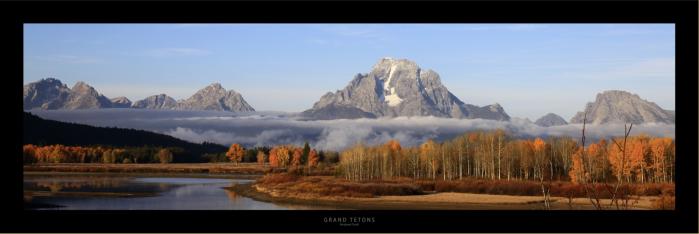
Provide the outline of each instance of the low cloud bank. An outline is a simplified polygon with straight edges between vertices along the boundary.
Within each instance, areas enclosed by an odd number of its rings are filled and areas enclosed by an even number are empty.
[[[246,146],[258,146],[282,144],[293,144],[300,145],[307,141],[315,148],[326,150],[340,150],[359,142],[371,145],[383,143],[390,139],[396,139],[406,146],[416,145],[428,139],[446,140],[471,130],[483,130],[504,129],[511,134],[522,137],[569,136],[580,139],[582,124],[577,124],[549,127],[541,127],[525,120],[517,119],[508,122],[479,119],[454,119],[431,117],[402,117],[387,119],[372,119],[303,121],[295,119],[292,114],[277,112],[258,112],[241,114],[226,112],[164,111],[122,109],[102,109],[100,110],[62,111],[31,111],[44,118],[90,125],[140,129],[164,133],[185,140],[195,142],[213,142],[223,144],[240,143]],[[644,134],[675,138],[675,124],[648,123],[650,124],[634,125],[632,135]],[[586,136],[591,139],[605,138],[623,135],[624,128],[623,124],[610,124],[606,125],[587,125]]]

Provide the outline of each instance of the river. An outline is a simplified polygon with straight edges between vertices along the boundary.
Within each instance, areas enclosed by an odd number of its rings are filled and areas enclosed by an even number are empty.
[[[56,207],[45,207],[39,209],[78,210],[282,210],[329,209],[325,207],[319,207],[300,205],[281,204],[258,201],[239,195],[232,191],[223,188],[235,184],[250,183],[254,180],[246,179],[199,177],[174,177],[158,175],[87,174],[52,173],[42,174],[24,174],[24,182],[25,200],[30,200],[32,204],[52,205]]]

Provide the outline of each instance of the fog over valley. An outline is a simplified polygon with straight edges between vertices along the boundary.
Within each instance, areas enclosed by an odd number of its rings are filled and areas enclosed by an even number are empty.
[[[239,143],[247,147],[286,144],[302,145],[307,140],[312,147],[324,150],[340,150],[359,142],[370,145],[381,144],[391,139],[399,140],[402,145],[409,146],[421,143],[428,139],[434,139],[440,141],[452,138],[471,130],[481,130],[504,129],[510,134],[521,137],[569,136],[580,139],[582,124],[574,124],[546,127],[542,127],[524,119],[514,118],[509,121],[474,119],[441,118],[428,116],[366,119],[300,120],[295,113],[275,112],[251,112],[239,113],[212,111],[180,111],[124,109],[96,109],[94,110],[32,110],[31,113],[47,119],[106,127],[114,127],[140,129],[166,134],[185,140],[199,143],[205,141],[227,145],[233,143]],[[644,134],[675,138],[675,125],[662,123],[645,123],[634,126],[631,135]],[[589,139],[623,135],[624,128],[623,124],[587,124],[586,135]]]

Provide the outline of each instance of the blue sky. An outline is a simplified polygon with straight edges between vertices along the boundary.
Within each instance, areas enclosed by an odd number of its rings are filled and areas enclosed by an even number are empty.
[[[48,77],[56,77],[71,87],[78,81],[85,81],[107,97],[125,96],[134,101],[156,94],[165,93],[177,99],[184,99],[210,83],[219,82],[224,88],[236,90],[257,110],[302,111],[311,107],[324,93],[344,88],[356,73],[366,73],[382,57],[406,58],[415,61],[421,68],[436,70],[449,90],[464,102],[479,105],[500,103],[511,116],[534,119],[550,112],[556,113],[568,120],[599,92],[611,89],[627,90],[668,109],[674,109],[675,28],[673,24],[24,24],[24,84]]]

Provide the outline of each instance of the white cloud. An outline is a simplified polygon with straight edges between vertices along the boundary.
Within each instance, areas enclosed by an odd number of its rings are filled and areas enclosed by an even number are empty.
[[[113,126],[148,130],[164,133],[186,140],[196,142],[208,141],[223,144],[240,143],[247,146],[258,146],[284,144],[302,145],[307,140],[313,147],[321,149],[340,150],[360,142],[370,145],[382,144],[391,139],[398,139],[402,145],[410,146],[418,144],[428,139],[447,140],[471,130],[483,130],[504,129],[513,135],[523,137],[570,136],[578,140],[582,126],[578,124],[550,127],[541,127],[520,119],[514,119],[508,122],[479,119],[459,119],[428,117],[405,117],[372,119],[300,121],[281,113],[254,113],[206,112],[127,110],[103,109],[102,110],[68,111],[32,111],[44,118],[102,126]],[[663,124],[649,123],[634,126],[632,135],[645,134],[675,138],[675,124]],[[611,124],[609,125],[587,125],[586,135],[591,139],[623,135],[623,124]]]

